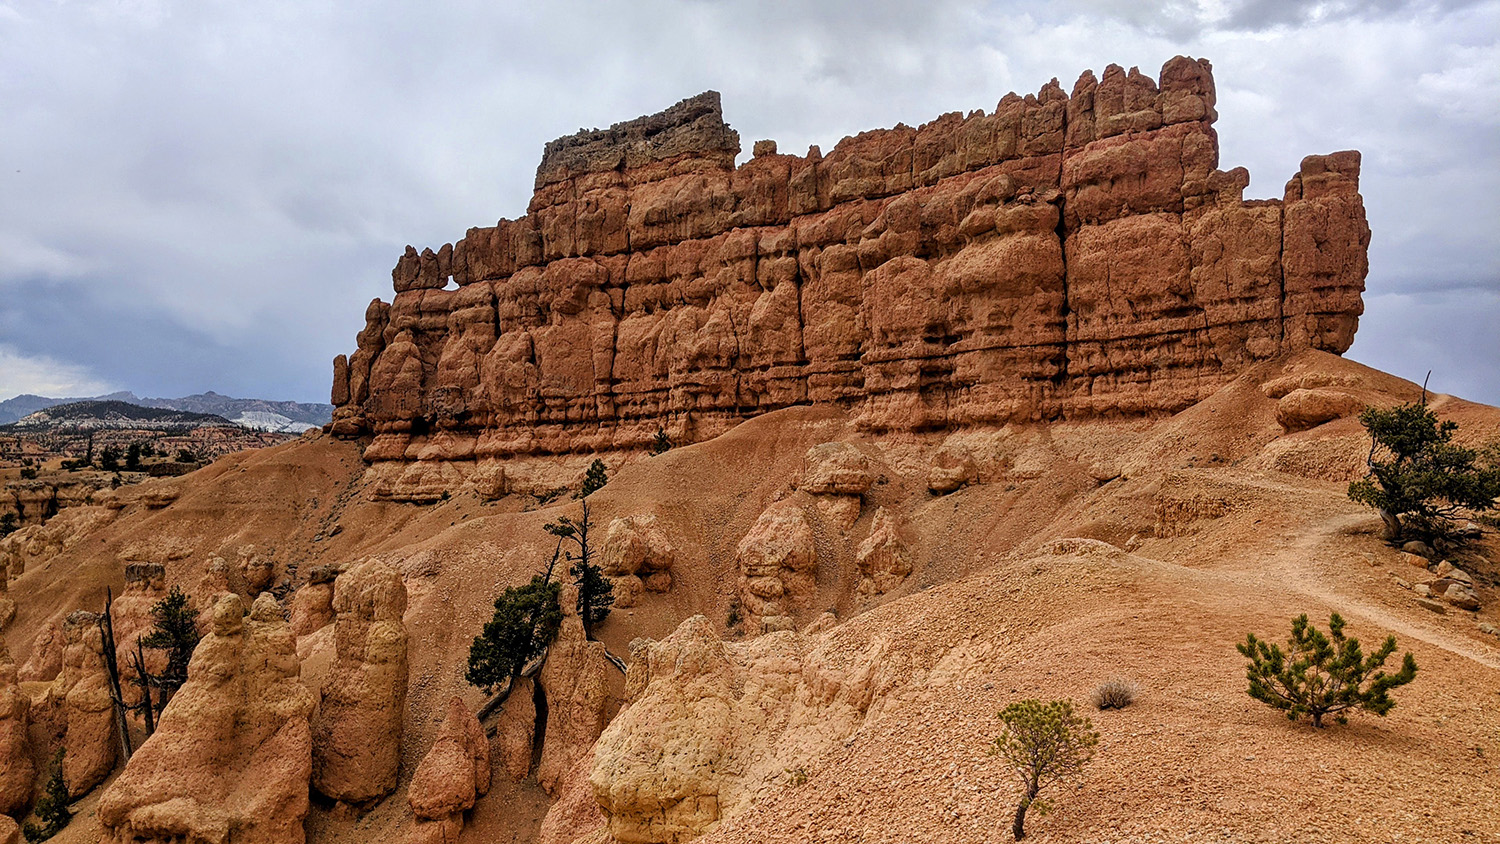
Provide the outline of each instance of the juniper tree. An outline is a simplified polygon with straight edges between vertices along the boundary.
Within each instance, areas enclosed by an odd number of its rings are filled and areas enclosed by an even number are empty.
[[[1418,668],[1410,651],[1404,655],[1401,670],[1393,675],[1379,670],[1396,649],[1396,638],[1391,634],[1375,652],[1365,657],[1358,640],[1344,635],[1345,620],[1333,612],[1328,636],[1309,623],[1306,613],[1293,620],[1286,650],[1248,634],[1245,642],[1237,645],[1237,650],[1251,661],[1247,667],[1248,695],[1286,713],[1289,720],[1296,721],[1303,715],[1310,715],[1313,727],[1322,728],[1324,715],[1332,715],[1339,724],[1347,723],[1347,711],[1361,709],[1384,717],[1395,705],[1389,691],[1413,680]]]
[[[1353,500],[1376,509],[1385,523],[1388,540],[1419,539],[1430,542],[1452,536],[1452,518],[1462,510],[1481,511],[1492,509],[1500,492],[1500,448],[1472,449],[1451,441],[1458,425],[1450,420],[1440,421],[1424,403],[1408,403],[1386,410],[1369,407],[1358,417],[1371,437],[1367,477],[1350,483],[1347,495]]]
[[[1010,763],[1022,784],[1022,796],[1013,817],[1012,834],[1017,842],[1025,837],[1024,822],[1028,810],[1035,807],[1040,815],[1049,810],[1051,806],[1039,796],[1042,789],[1059,781],[1077,776],[1092,756],[1099,739],[1088,718],[1074,715],[1070,701],[1056,700],[1044,703],[1038,700],[1026,699],[1009,705],[999,714],[1005,725],[1004,732],[994,740],[991,753],[1002,757]]]

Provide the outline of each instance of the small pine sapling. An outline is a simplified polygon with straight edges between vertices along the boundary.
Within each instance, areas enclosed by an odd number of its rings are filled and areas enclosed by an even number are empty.
[[[608,482],[607,468],[601,459],[596,458],[592,462],[586,472],[580,491],[576,497],[585,498],[605,486]]]
[[[1042,789],[1056,782],[1077,776],[1092,756],[1100,738],[1088,718],[1075,715],[1070,702],[1061,700],[1046,702],[1030,699],[1012,703],[999,714],[1006,728],[994,741],[991,753],[1002,757],[1011,765],[1022,784],[1022,796],[1013,818],[1012,833],[1016,841],[1025,838],[1024,821],[1029,809],[1035,808],[1039,814],[1045,814],[1051,806],[1039,797]]]
[[[653,439],[650,451],[651,456],[657,456],[665,453],[673,447],[673,443],[664,428],[659,427]]]
[[[577,610],[581,615],[586,638],[592,639],[594,628],[607,617],[614,602],[612,582],[603,575],[601,566],[593,562],[592,547],[590,543],[591,515],[587,499],[582,502],[582,515],[577,521],[567,516],[547,525],[543,528],[558,538],[560,543],[569,542],[574,546],[564,553],[564,557],[570,564],[570,572],[578,589],[578,601]]]
[[[1410,651],[1404,655],[1401,671],[1390,675],[1380,669],[1397,648],[1395,636],[1388,636],[1380,648],[1366,658],[1357,639],[1344,636],[1345,620],[1333,612],[1328,636],[1309,623],[1306,613],[1293,620],[1286,650],[1248,634],[1245,642],[1237,645],[1237,650],[1251,661],[1247,667],[1248,695],[1282,711],[1294,722],[1304,715],[1310,716],[1313,727],[1322,728],[1324,715],[1332,715],[1339,724],[1347,723],[1347,711],[1361,709],[1384,717],[1395,705],[1390,690],[1413,681],[1418,668]]]

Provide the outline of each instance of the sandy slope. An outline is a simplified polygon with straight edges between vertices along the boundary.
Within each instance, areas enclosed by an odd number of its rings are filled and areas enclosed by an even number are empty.
[[[819,529],[819,593],[801,621],[832,608],[843,623],[825,636],[853,654],[877,642],[928,681],[832,748],[810,746],[798,762],[808,782],[781,787],[749,812],[725,821],[703,841],[990,841],[1007,827],[1015,788],[985,747],[998,730],[997,709],[1020,697],[1086,699],[1099,682],[1119,674],[1141,683],[1141,699],[1129,710],[1094,714],[1103,739],[1096,762],[1055,813],[1030,822],[1036,841],[1500,842],[1500,713],[1500,640],[1479,632],[1471,613],[1433,614],[1394,581],[1412,574],[1375,535],[1379,522],[1342,493],[1367,447],[1357,420],[1343,420],[1284,436],[1259,383],[1288,371],[1320,371],[1358,378],[1366,401],[1388,403],[1417,397],[1417,387],[1329,355],[1311,354],[1249,373],[1206,401],[1170,419],[1075,422],[956,433],[982,460],[981,484],[938,498],[925,490],[926,465],[942,434],[863,439],[837,410],[798,408],[758,417],[713,440],[657,457],[612,454],[613,480],[591,499],[599,525],[631,513],[656,512],[677,549],[674,589],[610,617],[601,637],[619,655],[636,636],[663,637],[693,613],[723,624],[734,589],[735,547],[767,503],[787,492],[808,446],[832,440],[853,440],[879,462],[881,474],[855,526],[845,535]],[[375,503],[364,498],[357,448],[324,436],[232,457],[171,483],[183,492],[164,510],[131,509],[11,585],[22,612],[5,636],[20,661],[40,626],[74,608],[98,603],[105,585],[121,586],[120,560],[170,549],[169,579],[195,584],[210,553],[252,542],[299,566],[378,555],[399,566],[409,582],[412,668],[402,786],[429,743],[447,695],[482,700],[461,678],[468,645],[500,587],[529,578],[551,548],[541,524],[577,509],[567,500],[536,510],[524,495],[486,503],[465,493],[433,507]],[[1334,609],[1366,643],[1394,632],[1422,667],[1391,716],[1318,731],[1295,724],[1244,696],[1243,661],[1232,648],[1249,631],[1282,638],[1290,617],[1304,611],[1324,622]],[[852,595],[853,550],[880,505],[905,515],[917,566],[902,588],[870,607]],[[530,841],[550,801],[530,782],[499,787],[477,807],[464,841]],[[307,825],[313,842],[373,841],[403,834],[410,817],[400,792],[361,819],[315,810]],[[1500,410],[1436,396],[1432,405],[1476,439],[1500,433]],[[1469,558],[1487,605],[1478,618],[1500,624],[1500,566]],[[516,471],[577,482],[588,458],[518,464]],[[330,645],[314,636],[303,642],[307,682],[318,684]],[[59,841],[93,841],[86,799],[82,816]],[[1500,561],[1500,544],[1492,540],[1480,552]]]

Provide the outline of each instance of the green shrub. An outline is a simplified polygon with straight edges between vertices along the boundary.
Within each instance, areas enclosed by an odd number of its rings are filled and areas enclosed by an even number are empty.
[[[69,809],[69,795],[63,772],[64,751],[59,749],[53,759],[52,772],[47,782],[42,796],[37,799],[33,811],[36,823],[28,821],[23,824],[23,833],[28,841],[37,842],[49,839],[61,832],[71,821],[72,813]]]
[[[1013,819],[1012,833],[1016,841],[1024,838],[1024,820],[1029,809],[1035,808],[1039,814],[1045,814],[1051,806],[1039,797],[1041,789],[1056,782],[1077,776],[1092,756],[1100,738],[1088,718],[1074,715],[1071,702],[1060,700],[1045,702],[1029,699],[1010,704],[999,715],[1005,725],[1004,732],[994,740],[991,752],[1009,762],[1022,784],[1022,795]]]
[[[1339,724],[1347,723],[1347,711],[1361,709],[1384,717],[1395,705],[1389,691],[1412,681],[1418,668],[1411,654],[1405,653],[1400,671],[1392,675],[1379,670],[1397,648],[1395,636],[1388,636],[1380,648],[1366,658],[1357,639],[1344,636],[1345,622],[1337,612],[1330,616],[1330,632],[1327,636],[1310,624],[1306,613],[1294,619],[1285,651],[1248,633],[1245,642],[1237,645],[1237,650],[1251,661],[1247,667],[1248,695],[1286,713],[1289,720],[1296,721],[1304,714],[1311,717],[1313,727],[1322,728],[1324,715],[1333,715]]]

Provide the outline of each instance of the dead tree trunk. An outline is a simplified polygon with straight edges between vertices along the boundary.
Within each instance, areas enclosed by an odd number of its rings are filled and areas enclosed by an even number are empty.
[[[110,685],[120,742],[127,762],[133,754],[128,722],[126,714],[127,708],[124,700],[116,656],[116,645],[114,635],[112,617],[112,590],[107,588],[104,612],[98,622],[103,639],[104,659]]]

